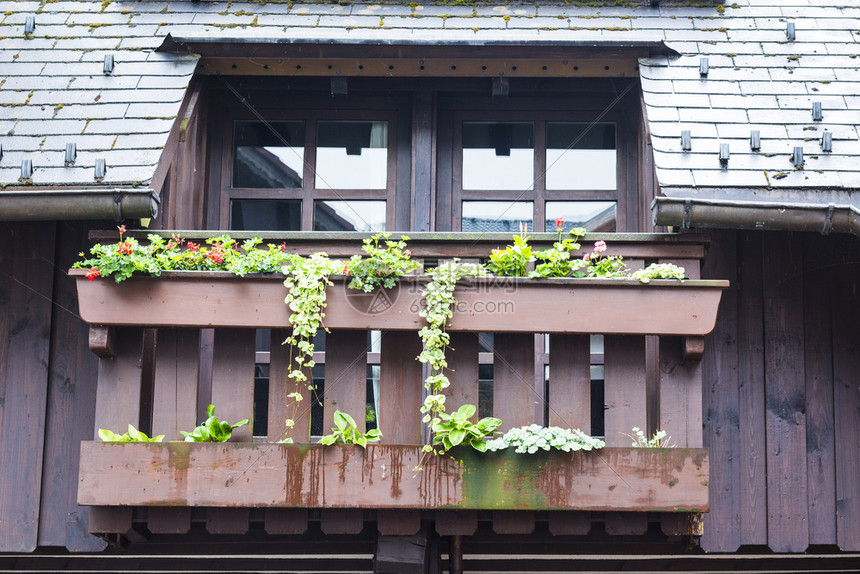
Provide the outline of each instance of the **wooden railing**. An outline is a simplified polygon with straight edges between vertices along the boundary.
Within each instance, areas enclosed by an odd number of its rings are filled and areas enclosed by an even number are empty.
[[[631,427],[666,430],[677,448],[659,461],[650,454],[622,448],[564,456],[562,462],[535,462],[534,468],[557,468],[547,476],[538,472],[526,479],[541,495],[526,499],[469,497],[463,477],[491,464],[490,474],[514,464],[504,457],[423,460],[417,446],[428,440],[419,415],[425,372],[415,358],[421,351],[415,305],[420,304],[419,279],[405,281],[394,301],[372,312],[367,301],[353,301],[342,284],[329,290],[322,428],[330,429],[335,408],[350,413],[364,426],[368,329],[381,330],[379,413],[383,445],[360,452],[349,447],[305,450],[252,442],[251,424],[234,430],[233,441],[247,444],[213,446],[191,452],[186,445],[83,445],[79,504],[93,505],[92,532],[129,534],[134,506],[149,506],[147,528],[152,532],[186,531],[193,506],[210,507],[205,518],[210,532],[246,532],[250,508],[264,506],[267,531],[298,534],[307,528],[308,508],[318,508],[324,533],[347,533],[362,530],[366,509],[373,509],[380,533],[415,533],[423,512],[434,510],[436,529],[442,534],[471,534],[480,510],[492,510],[496,532],[525,532],[534,526],[534,510],[549,510],[550,528],[556,533],[586,533],[592,521],[587,511],[604,511],[608,533],[642,533],[648,524],[644,511],[676,512],[663,518],[666,533],[692,533],[686,512],[707,510],[707,453],[702,448],[702,381],[700,361],[704,335],[712,329],[723,282],[697,281],[706,245],[694,236],[624,235],[586,238],[584,248],[601,237],[633,270],[653,261],[682,264],[691,280],[645,286],[614,281],[475,282],[458,296],[467,309],[451,322],[449,411],[464,403],[478,404],[478,367],[490,357],[479,355],[478,332],[494,332],[492,410],[504,422],[502,430],[533,423],[591,430],[591,365],[603,362],[604,430],[607,447],[629,447]],[[195,426],[206,404],[215,404],[218,417],[231,422],[254,418],[255,328],[271,327],[267,436],[255,440],[269,444],[284,438],[284,419],[294,418],[293,440],[308,443],[311,426],[311,392],[301,386],[304,400],[296,411],[286,396],[297,387],[287,381],[289,349],[281,344],[289,333],[281,280],[256,277],[235,280],[205,273],[194,278],[133,279],[119,286],[108,280],[90,282],[78,273],[81,314],[91,325],[90,346],[100,356],[95,427],[123,431],[128,423],[174,440]],[[508,236],[411,234],[410,249],[420,259],[479,258],[510,241]],[[301,254],[324,250],[334,257],[359,253],[360,240],[353,234],[279,234],[270,240]],[[591,354],[591,334],[603,335],[603,356]],[[507,305],[479,313],[475,306],[496,301]],[[548,245],[555,236],[538,234],[531,243]],[[601,491],[597,498],[577,496],[576,489]],[[503,299],[494,298],[492,289],[501,289]],[[612,472],[583,471],[587,466]],[[385,477],[397,474],[397,486]],[[545,385],[544,364],[551,373]]]

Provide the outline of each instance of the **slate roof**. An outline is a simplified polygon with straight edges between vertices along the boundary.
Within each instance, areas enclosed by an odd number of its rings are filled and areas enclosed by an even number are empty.
[[[454,43],[473,44],[507,42],[609,43],[662,40],[683,56],[642,59],[640,69],[659,182],[665,189],[701,187],[842,189],[860,187],[860,57],[860,8],[842,0],[740,0],[722,5],[706,0],[699,7],[631,2],[629,6],[593,6],[547,0],[453,6],[430,3],[244,2],[118,0],[105,2],[0,0],[0,186],[20,185],[22,159],[33,160],[33,186],[143,185],[151,179],[197,62],[195,55],[155,52],[166,36],[265,42],[272,39],[323,42]],[[790,160],[795,146],[803,146],[805,165],[797,170]],[[95,159],[106,159],[107,171],[104,180],[94,180]],[[64,165],[66,142],[78,145],[75,163]],[[825,129],[832,133],[833,152],[822,152],[820,140]],[[730,145],[729,163],[724,168],[718,159],[719,143]],[[761,132],[761,151],[750,150],[750,130]],[[681,131],[691,130],[692,150],[681,151]],[[115,69],[109,74],[102,73],[106,54],[114,55]],[[822,103],[823,120],[812,121],[813,101]],[[708,57],[708,76],[700,76],[700,57]],[[24,34],[28,16],[36,18],[33,34]],[[787,39],[787,24],[794,23],[796,39]]]

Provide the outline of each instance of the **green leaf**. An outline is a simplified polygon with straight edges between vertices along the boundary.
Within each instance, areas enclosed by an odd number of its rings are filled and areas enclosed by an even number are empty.
[[[475,414],[476,410],[476,406],[472,404],[464,404],[458,409],[457,414],[465,417],[466,418],[470,418]]]
[[[458,445],[462,442],[466,435],[466,431],[459,429],[454,429],[449,432],[448,436],[450,443],[454,446]]]

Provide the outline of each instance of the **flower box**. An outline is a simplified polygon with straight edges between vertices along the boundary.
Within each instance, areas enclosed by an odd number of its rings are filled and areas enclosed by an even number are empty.
[[[595,333],[641,335],[705,335],[713,329],[722,290],[729,286],[727,281],[686,280],[654,280],[646,285],[632,279],[538,279],[489,277],[463,280],[455,294],[457,305],[448,330],[455,331],[559,333]],[[119,325],[209,327],[283,327],[289,325],[289,312],[283,302],[286,292],[281,276],[255,275],[242,278],[219,272],[164,272],[161,277],[133,277],[119,284],[110,279],[87,280],[85,270],[70,270],[77,282],[80,314],[91,325]],[[355,329],[419,330],[425,323],[418,313],[422,306],[421,287],[427,278],[406,276],[395,289],[367,294],[347,289],[348,277],[338,276],[327,292],[328,303],[324,324],[330,329]]]
[[[493,453],[479,453],[470,449],[456,449],[451,456],[424,455],[420,446],[369,445],[366,450],[353,446],[290,445],[230,442],[221,444],[163,443],[117,443],[83,442],[81,448],[78,503],[82,505],[111,506],[265,507],[346,508],[489,509],[697,512],[708,511],[708,449],[681,448],[663,449],[614,448],[567,453],[558,451],[518,454],[511,449]]]

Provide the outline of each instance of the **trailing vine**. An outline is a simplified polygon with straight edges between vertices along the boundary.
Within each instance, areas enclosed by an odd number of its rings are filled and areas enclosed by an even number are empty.
[[[285,422],[286,429],[284,442],[293,442],[289,435],[294,425],[298,405],[302,400],[301,385],[306,385],[308,390],[313,391],[314,386],[305,373],[315,365],[313,359],[314,349],[313,338],[322,325],[326,303],[326,287],[333,285],[330,276],[341,271],[342,267],[339,263],[329,259],[327,254],[320,252],[307,257],[293,255],[282,270],[286,277],[284,284],[287,289],[286,304],[291,311],[290,320],[293,331],[283,344],[290,344],[290,354],[288,380],[295,382],[295,389],[287,395],[287,400],[292,400],[292,414]]]
[[[429,423],[434,434],[447,433],[451,420],[451,416],[445,416],[445,399],[444,390],[451,385],[446,372],[447,366],[445,351],[450,342],[450,337],[446,330],[449,319],[453,317],[454,293],[457,282],[464,277],[478,277],[486,275],[485,267],[478,265],[461,263],[457,258],[427,271],[430,280],[421,293],[426,305],[419,313],[428,322],[419,332],[423,345],[423,350],[418,357],[419,361],[430,366],[430,374],[424,382],[428,393],[421,408],[424,423]],[[484,436],[492,433],[499,424],[491,425],[486,419],[479,422],[475,427],[484,430]],[[438,452],[443,452],[452,446],[452,441],[436,441],[434,436],[433,444],[440,445]],[[434,452],[433,445],[424,445],[424,452]],[[473,446],[479,442],[481,437],[473,436],[470,442]],[[469,405],[470,414],[475,412],[475,405]]]

